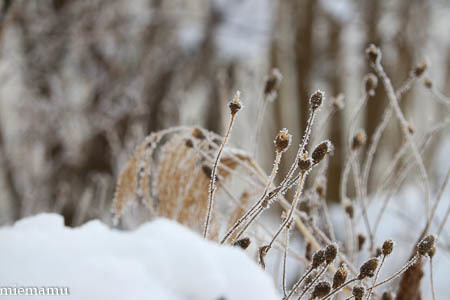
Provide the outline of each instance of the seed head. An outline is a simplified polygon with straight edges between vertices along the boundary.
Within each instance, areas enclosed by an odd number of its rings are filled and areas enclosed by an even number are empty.
[[[325,249],[325,258],[326,264],[331,264],[337,256],[338,250],[337,246],[333,244],[329,244]]]
[[[332,145],[330,141],[329,140],[325,140],[327,141],[324,141],[315,147],[314,151],[313,151],[311,156],[313,160],[313,163],[316,164],[323,160],[326,154],[332,150]]]
[[[368,277],[370,278],[373,277],[378,266],[378,258],[371,258],[363,264],[360,268],[360,274],[358,275],[358,279],[361,280]]]
[[[205,136],[201,129],[197,128],[194,128],[192,132],[192,136],[196,138],[201,140],[205,139]]]
[[[318,90],[313,94],[312,94],[309,100],[311,107],[312,110],[316,110],[321,106],[324,99],[324,92],[320,90]]]
[[[235,95],[233,99],[229,104],[230,111],[232,115],[234,115],[242,108],[242,104],[240,101],[240,91],[238,90]]]
[[[381,300],[392,300],[393,298],[393,296],[391,292],[384,292],[382,295]]]
[[[352,204],[350,200],[346,199],[344,202],[344,209],[347,214],[351,220],[352,218],[353,220],[354,214],[354,209]]]
[[[378,82],[378,78],[372,73],[368,73],[370,74],[365,75],[364,80],[364,84],[366,93],[370,96],[373,97],[375,94],[375,89],[377,88]]]
[[[352,150],[358,150],[361,146],[365,144],[366,140],[366,134],[363,130],[359,130],[354,136],[352,140],[352,144],[351,146]]]
[[[417,248],[417,250],[420,255],[424,255],[428,254],[430,250],[434,247],[435,241],[435,236],[433,235],[429,235],[425,237],[418,243]]]
[[[312,268],[315,269],[321,265],[322,265],[325,260],[325,251],[323,250],[316,250],[318,251],[314,252],[312,260]]]
[[[193,148],[194,144],[193,146],[193,141],[190,139],[186,139],[185,142],[185,146],[189,148]]]
[[[430,78],[426,77],[424,79],[424,84],[426,88],[431,89],[433,86],[433,84]]]
[[[414,76],[419,77],[425,72],[428,67],[428,65],[427,61],[425,61],[415,67],[413,73]]]
[[[361,251],[363,249],[366,239],[366,238],[363,234],[359,233],[357,239],[358,237],[358,251]]]
[[[381,58],[381,52],[379,48],[372,44],[371,43],[367,49],[366,47],[366,55],[369,61],[374,64],[380,62]]]
[[[377,257],[377,258],[381,256],[383,254],[383,250],[379,247],[377,247],[375,251],[375,257]]]
[[[333,279],[333,283],[332,288],[335,289],[339,287],[343,284],[344,284],[347,278],[347,270],[345,266],[345,264],[342,264],[337,270],[334,275]]]
[[[282,75],[278,69],[274,68],[275,69],[272,69],[271,73],[267,78],[265,83],[264,92],[265,97],[270,96],[268,95],[273,95],[272,99],[275,99],[275,97],[280,86],[282,79]]]
[[[236,242],[232,245],[237,246],[245,250],[246,249],[248,248],[251,243],[251,240],[247,237],[243,238],[242,238],[236,241]]]
[[[276,137],[274,142],[276,146],[277,150],[277,152],[283,152],[287,150],[290,145],[292,139],[292,135],[289,134],[287,129],[285,128],[281,130],[280,131]]]
[[[329,283],[325,281],[320,281],[315,287],[313,291],[312,296],[314,298],[323,298],[329,294],[331,290],[330,284]]]
[[[365,293],[365,288],[362,286],[355,285],[352,290],[352,294],[355,298],[355,300],[362,300],[363,297]]]
[[[386,240],[383,244],[382,248],[382,252],[384,256],[387,256],[391,254],[393,250],[394,246],[394,241],[392,240]]]
[[[300,158],[298,162],[298,165],[301,171],[307,171],[311,168],[312,164],[312,162],[310,158],[305,158],[307,159]]]

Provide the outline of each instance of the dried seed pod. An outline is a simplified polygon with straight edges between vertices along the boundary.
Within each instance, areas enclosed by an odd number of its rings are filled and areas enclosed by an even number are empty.
[[[358,280],[361,280],[368,277],[370,278],[373,277],[378,266],[378,258],[371,258],[363,264],[360,268],[360,273],[358,276]]]
[[[355,298],[355,300],[362,300],[363,297],[365,293],[365,288],[363,286],[355,285],[352,290],[352,294]]]
[[[431,89],[433,86],[433,84],[430,78],[426,77],[425,79],[424,77],[424,84],[426,88]]]
[[[192,136],[198,139],[202,140],[206,138],[202,130],[198,128],[194,128],[192,132]]]
[[[381,297],[381,300],[392,300],[393,298],[393,296],[391,292],[384,292]]]
[[[285,128],[283,128],[278,134],[276,137],[274,142],[276,146],[277,150],[277,152],[283,152],[287,150],[290,145],[292,139],[292,135],[289,134],[287,129]]]
[[[364,76],[364,84],[366,93],[370,96],[374,96],[375,94],[375,90],[377,87],[378,83],[378,79],[373,73],[369,73]]]
[[[251,240],[247,237],[245,237],[240,239],[235,242],[234,242],[233,246],[237,246],[245,250],[246,249],[248,248],[251,243]]]
[[[352,150],[357,150],[363,145],[366,143],[366,134],[363,130],[359,130],[353,137],[351,146]]]
[[[425,72],[428,67],[428,65],[427,61],[425,61],[415,67],[413,71],[413,75],[417,77],[420,77]]]
[[[324,98],[324,92],[320,90],[318,90],[313,94],[312,94],[309,100],[312,110],[316,110],[322,105]]]
[[[331,264],[337,256],[338,250],[337,246],[334,244],[329,244],[325,249],[325,258],[326,264]]]
[[[314,269],[315,269],[321,265],[325,262],[325,251],[323,250],[316,250],[318,251],[314,252],[312,260],[312,265],[310,266]]]
[[[366,47],[366,55],[368,59],[371,63],[375,64],[381,60],[381,52],[379,48],[372,44],[371,43],[367,49]]]
[[[260,263],[263,269],[265,269],[265,261],[264,259],[266,255],[270,248],[268,245],[266,245],[259,248],[259,255]]]
[[[359,233],[357,237],[358,241],[358,251],[361,251],[363,249],[366,239],[366,238],[363,234]]]
[[[193,141],[190,139],[186,139],[185,142],[185,146],[189,148],[193,148],[194,146]]]
[[[326,154],[332,150],[332,146],[330,141],[326,140],[327,141],[324,141],[315,147],[314,151],[313,151],[311,156],[313,160],[313,163],[316,164],[323,160]]]
[[[331,290],[330,284],[329,283],[325,281],[322,281],[318,283],[314,288],[312,295],[313,298],[323,298],[329,294]]]
[[[298,166],[300,169],[300,170],[304,172],[309,170],[311,168],[312,164],[312,162],[310,158],[302,159],[301,157],[298,162]]]
[[[344,284],[347,278],[347,270],[344,264],[342,264],[337,270],[334,275],[333,279],[333,283],[332,288],[335,289],[339,287],[343,284]]]
[[[392,240],[386,240],[383,244],[382,248],[382,252],[384,256],[387,256],[391,254],[393,250],[394,246],[394,241]]]
[[[233,99],[229,104],[230,111],[232,115],[234,115],[242,108],[242,104],[240,101],[240,91],[237,91]]]
[[[282,75],[278,69],[274,68],[275,69],[272,69],[271,73],[267,78],[265,83],[264,92],[265,97],[277,92],[280,86],[282,79]]]
[[[344,202],[344,209],[346,213],[349,217],[351,219],[353,219],[354,215],[354,209],[352,204],[350,200],[346,199]]]
[[[435,241],[435,236],[433,235],[429,235],[425,237],[418,243],[417,248],[417,250],[420,255],[424,255],[428,254],[430,250],[434,247]]]

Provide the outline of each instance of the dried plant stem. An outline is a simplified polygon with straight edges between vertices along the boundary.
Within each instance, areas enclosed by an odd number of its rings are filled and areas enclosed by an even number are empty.
[[[373,290],[373,289],[386,283],[398,277],[399,276],[413,265],[416,263],[419,258],[419,254],[416,253],[401,269],[386,279],[376,284],[369,288],[369,291]]]
[[[382,260],[378,269],[375,275],[371,288],[368,292],[367,300],[371,300],[371,299],[373,292],[373,288],[376,284],[376,282],[378,279],[380,271],[385,261],[386,257],[387,256],[383,255]]]
[[[232,234],[236,231],[238,227],[252,215],[257,208],[259,210],[264,201],[267,201],[267,194],[269,189],[272,184],[276,174],[278,170],[282,155],[282,152],[276,150],[276,155],[272,171],[267,182],[263,193],[259,200],[240,218],[238,220],[228,231],[225,235],[223,239],[221,240],[221,244],[225,243]]]
[[[432,299],[435,300],[436,300],[434,284],[433,275],[433,260],[434,259],[430,258],[430,283],[432,294]]]
[[[217,154],[212,170],[210,184],[209,189],[208,206],[205,223],[203,235],[204,238],[207,238],[212,213],[214,206],[214,200],[216,189],[216,184],[215,186],[217,169],[220,162],[221,157],[226,144],[229,138],[236,115],[237,114],[231,114],[230,122],[229,123],[225,136]]]
[[[322,268],[322,269],[314,279],[304,288],[302,292],[298,298],[298,300],[300,300],[314,284],[317,280],[319,280],[326,270],[328,265],[327,265]]]
[[[313,269],[311,266],[307,271],[303,273],[303,274],[297,281],[293,286],[288,295],[283,298],[283,300],[288,300],[296,291],[301,284],[313,270]]]
[[[416,145],[408,128],[408,124],[399,105],[398,100],[391,82],[384,70],[379,59],[371,66],[373,66],[377,74],[381,79],[386,91],[390,104],[393,108],[397,118],[400,122],[403,133],[409,143],[420,170],[420,171],[426,192],[425,199],[426,213],[428,222],[430,218],[430,189],[429,185],[427,172],[425,167],[421,156]]]
[[[286,284],[286,277],[287,261],[287,257],[289,241],[289,233],[288,226],[285,230],[285,242],[284,249],[283,262],[282,285],[284,297],[288,296],[287,295]]]
[[[449,217],[450,213],[450,203],[447,209],[444,217],[439,227],[437,234],[437,239],[439,239],[440,235],[442,232]]]
[[[432,89],[431,87],[431,92],[437,102],[447,106],[448,107],[450,107],[450,98],[444,95],[439,91],[433,87]]]
[[[359,279],[356,277],[347,281],[343,284],[331,292],[326,296],[322,299],[325,300],[327,300],[328,299],[341,290],[345,287],[353,282],[357,281]]]
[[[443,194],[448,184],[450,177],[450,167],[449,170],[447,172],[446,176],[442,185],[441,186],[437,195],[437,197],[433,205],[431,214],[430,218],[430,222],[427,222],[423,235],[425,235],[428,231],[435,214],[438,206],[443,196]]]

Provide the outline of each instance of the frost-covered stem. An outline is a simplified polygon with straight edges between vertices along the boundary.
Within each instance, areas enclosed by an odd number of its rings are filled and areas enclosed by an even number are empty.
[[[298,300],[300,300],[314,284],[317,280],[319,280],[322,275],[323,275],[326,270],[328,266],[328,265],[329,264],[325,265],[319,273],[307,287],[304,288],[302,292],[298,298]]]
[[[396,278],[406,271],[408,269],[418,261],[419,255],[417,252],[416,255],[411,258],[401,269],[386,279],[376,284],[369,288],[369,291],[390,281]]]
[[[419,167],[422,178],[423,179],[426,192],[426,200],[425,198],[427,220],[429,223],[430,215],[430,190],[427,173],[422,159],[416,145],[408,128],[408,123],[405,118],[403,113],[399,105],[398,100],[391,82],[384,70],[381,64],[380,60],[380,56],[372,65],[374,69],[377,74],[381,79],[386,91],[390,103],[393,108],[397,118],[400,122],[403,133],[409,143],[416,160]],[[379,55],[381,56],[381,52]]]
[[[350,156],[352,166],[355,185],[358,197],[359,203],[362,213],[365,225],[369,236],[370,242],[370,249],[373,249],[374,241],[374,239],[371,228],[364,199],[362,194],[359,170],[359,167],[356,161],[356,157],[354,154],[351,158]]]
[[[438,89],[433,88],[432,87],[431,92],[437,102],[442,104],[447,105],[447,109],[450,105],[450,98],[446,96],[437,90]]]
[[[450,203],[449,205],[446,212],[444,217],[439,227],[437,234],[437,239],[439,239],[440,234],[441,234],[446,223],[449,217],[450,213]]]
[[[346,198],[347,194],[347,190],[348,178],[350,173],[351,167],[351,157],[354,155],[352,150],[352,153],[351,151],[350,156],[346,162],[346,163],[342,172],[341,179],[342,177],[340,189],[341,199],[341,203],[343,203]]]
[[[216,158],[213,165],[210,182],[209,189],[208,205],[205,223],[204,229],[203,236],[206,240],[208,233],[209,227],[214,206],[214,200],[216,189],[216,184],[215,186],[216,179],[216,175],[218,167],[223,151],[228,140],[231,132],[236,115],[237,111],[232,111],[230,121],[226,133],[218,151]],[[240,109],[239,98],[239,92],[237,92],[234,101],[230,104],[239,104]]]
[[[286,218],[283,222],[278,230],[275,234],[268,246],[269,251],[270,249],[277,238],[281,232],[286,226],[288,224],[292,221],[294,211],[295,211],[298,201],[303,190],[305,178],[306,178],[306,171],[301,171],[300,177],[298,182],[298,186],[290,209]]]
[[[368,149],[366,159],[363,169],[362,179],[363,191],[365,198],[367,195],[369,174],[371,169],[373,160],[382,135],[388,125],[393,113],[393,109],[391,105],[388,105],[383,112],[382,119],[381,123],[377,126],[371,139],[371,142]],[[405,83],[397,90],[396,95],[399,102],[402,98],[402,97],[411,87],[417,77],[413,76],[409,76]]]
[[[233,240],[233,243],[239,239],[242,235],[249,227],[260,215],[263,211],[264,209],[261,205],[260,207],[256,209],[249,220],[239,232]]]
[[[228,231],[224,237],[221,242],[221,244],[225,243],[228,238],[237,230],[237,228],[253,214],[253,212],[261,206],[263,202],[267,200],[267,194],[269,189],[272,184],[275,177],[277,173],[283,152],[279,151],[276,151],[276,155],[272,171],[267,182],[263,193],[259,200],[240,218],[238,220]]]
[[[433,260],[434,259],[430,258],[430,283],[432,294],[432,299],[435,300],[436,300],[434,284],[433,275]]]
[[[367,300],[371,300],[371,299],[373,292],[373,287],[375,286],[376,282],[378,279],[380,271],[385,261],[386,257],[384,254],[383,257],[379,267],[375,275],[372,285],[371,289],[368,292]]]
[[[252,156],[256,159],[257,152],[258,146],[259,141],[258,140],[262,128],[265,112],[267,108],[268,99],[265,97],[263,97],[262,105],[259,105],[258,108],[257,118],[256,127],[256,133],[253,139],[252,146],[253,147],[252,152]]]
[[[283,260],[283,268],[282,281],[282,285],[284,296],[285,297],[287,296],[286,283],[286,278],[287,260],[287,256],[289,244],[289,232],[288,228],[287,230],[288,226],[285,231],[286,234],[285,239],[284,251]]]
[[[288,300],[296,291],[300,285],[307,277],[313,270],[313,269],[311,266],[297,281],[292,288],[287,296],[284,297],[283,300]]]
[[[444,192],[446,188],[450,178],[450,167],[449,170],[447,172],[446,176],[442,185],[441,186],[436,199],[433,206],[431,213],[430,220],[430,222],[427,222],[426,226],[425,233],[426,234],[431,224],[431,222],[433,219],[438,206],[442,198]]]
[[[345,287],[358,279],[357,277],[354,278],[349,280],[334,290],[330,292],[327,296],[324,297],[323,300],[327,300],[328,299],[341,290]]]

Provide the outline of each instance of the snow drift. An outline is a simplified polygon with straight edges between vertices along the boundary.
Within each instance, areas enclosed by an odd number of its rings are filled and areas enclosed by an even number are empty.
[[[0,229],[0,278],[2,287],[27,287],[56,286],[69,288],[70,296],[55,296],[51,298],[92,300],[137,299],[206,299],[210,300],[257,299],[279,299],[271,278],[252,261],[240,249],[222,246],[204,240],[196,234],[176,223],[165,219],[160,219],[144,225],[132,232],[124,232],[112,229],[98,221],[92,221],[79,228],[69,228],[64,226],[62,217],[54,214],[42,214],[21,220],[12,226]],[[14,299],[29,298],[15,295]]]

